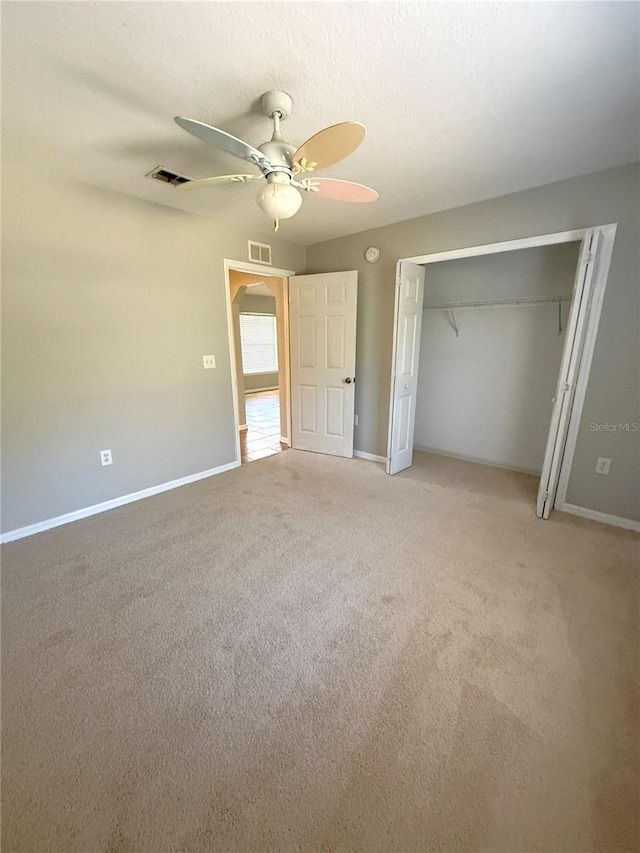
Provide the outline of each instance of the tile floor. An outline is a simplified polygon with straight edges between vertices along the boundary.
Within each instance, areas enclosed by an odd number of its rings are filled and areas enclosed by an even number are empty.
[[[245,398],[246,408],[246,420],[248,429],[240,432],[241,444],[242,463],[262,458],[282,451],[286,447],[280,443],[280,423],[279,390],[247,394]]]

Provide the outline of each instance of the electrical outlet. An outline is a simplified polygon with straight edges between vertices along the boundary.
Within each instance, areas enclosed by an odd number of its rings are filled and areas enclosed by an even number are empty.
[[[358,414],[355,414],[354,419],[354,425],[357,427],[359,423],[359,418]]]
[[[102,466],[110,465],[113,464],[112,453],[110,449],[100,450],[100,457]]]
[[[206,369],[216,368],[216,360],[215,355],[203,355],[203,367]]]
[[[604,475],[608,475],[610,472],[611,464],[612,460],[608,458],[599,457],[597,461],[595,472],[599,474]]]

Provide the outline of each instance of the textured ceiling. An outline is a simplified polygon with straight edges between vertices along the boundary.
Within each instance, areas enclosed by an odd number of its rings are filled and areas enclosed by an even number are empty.
[[[369,205],[347,205],[307,196],[300,214],[282,224],[281,237],[309,243],[638,160],[638,24],[640,8],[636,3],[396,3],[2,2],[2,112],[3,156],[54,173],[210,217],[228,216],[240,224],[268,232],[270,225],[254,203],[257,183],[184,193],[143,176],[158,163],[194,177],[242,171],[243,163],[189,136],[172,122],[177,113],[213,124],[256,145],[270,137],[270,123],[260,112],[259,97],[267,89],[282,88],[294,97],[294,114],[284,125],[285,136],[296,145],[324,126],[349,119],[364,122],[369,132],[360,150],[322,174],[370,184],[380,192],[380,201]]]

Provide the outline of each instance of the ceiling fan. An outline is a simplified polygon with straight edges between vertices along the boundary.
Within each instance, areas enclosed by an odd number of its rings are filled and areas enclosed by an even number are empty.
[[[322,198],[348,202],[373,202],[379,197],[376,191],[361,184],[330,178],[301,176],[332,165],[352,153],[363,141],[366,131],[362,123],[349,121],[333,125],[321,130],[297,148],[282,138],[280,123],[291,114],[292,98],[284,92],[273,90],[264,94],[261,101],[263,111],[273,122],[273,134],[271,140],[255,147],[219,129],[195,120],[178,116],[174,119],[180,127],[200,139],[257,167],[262,174],[248,173],[210,177],[185,181],[177,185],[182,190],[213,187],[229,183],[242,183],[264,177],[267,183],[259,190],[256,201],[261,210],[274,220],[274,230],[279,231],[279,221],[294,216],[302,205],[301,191],[315,194]]]

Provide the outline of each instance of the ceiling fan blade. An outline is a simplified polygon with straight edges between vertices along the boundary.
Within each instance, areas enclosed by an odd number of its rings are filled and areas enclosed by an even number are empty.
[[[252,163],[260,167],[270,166],[270,161],[262,152],[245,142],[219,129],[192,119],[176,116],[174,121],[183,129],[203,141],[239,158]]]
[[[353,152],[362,142],[366,134],[366,128],[361,123],[349,121],[330,126],[320,131],[302,144],[295,153],[293,159],[295,169],[299,172],[308,172],[325,168],[343,159]]]
[[[260,179],[264,176],[253,174],[237,174],[235,175],[226,175],[210,177],[199,179],[194,179],[178,184],[178,188],[184,190],[212,187],[229,183],[242,183],[256,179]]]
[[[320,197],[338,201],[364,203],[376,201],[380,195],[374,190],[364,185],[344,180],[318,177],[314,177],[300,181],[303,189]]]

